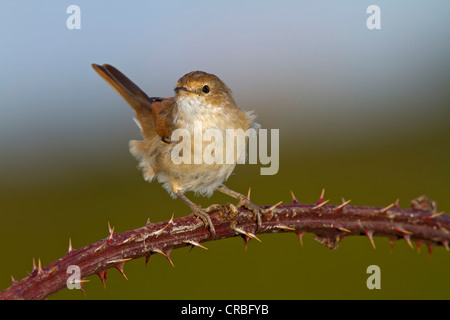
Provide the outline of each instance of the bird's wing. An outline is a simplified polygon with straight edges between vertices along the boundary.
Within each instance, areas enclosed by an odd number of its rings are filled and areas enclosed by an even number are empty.
[[[174,98],[159,98],[149,97],[140,88],[121,72],[113,66],[106,64],[102,66],[96,64],[92,64],[95,71],[123,97],[130,105],[134,110],[144,138],[150,138],[157,134],[162,137],[171,137],[172,128],[171,110],[174,102]]]
[[[167,142],[171,136],[173,128],[173,124],[172,109],[174,102],[174,98],[166,98],[157,100],[152,103],[152,117],[155,128],[158,135],[163,138],[163,141]]]

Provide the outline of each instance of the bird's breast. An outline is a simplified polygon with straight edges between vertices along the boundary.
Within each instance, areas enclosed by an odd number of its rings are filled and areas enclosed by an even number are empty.
[[[198,125],[201,124],[202,130],[215,129],[223,130],[235,128],[234,114],[228,108],[220,106],[214,106],[205,102],[201,97],[181,97],[177,99],[176,110],[176,114],[174,118],[174,123],[176,128],[186,129],[193,133],[194,128],[198,128]]]

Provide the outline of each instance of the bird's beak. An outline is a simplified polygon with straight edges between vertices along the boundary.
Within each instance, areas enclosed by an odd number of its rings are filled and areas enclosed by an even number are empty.
[[[188,92],[188,90],[184,87],[175,87],[174,91],[177,93],[181,91],[185,91]]]

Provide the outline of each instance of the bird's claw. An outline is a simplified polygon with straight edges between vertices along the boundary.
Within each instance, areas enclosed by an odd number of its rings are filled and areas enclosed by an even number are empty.
[[[193,214],[202,220],[203,223],[209,228],[210,232],[210,239],[214,239],[216,235],[215,228],[211,220],[209,213],[212,209],[211,208],[212,206],[207,207],[209,208],[204,209],[199,206],[196,206],[192,208],[193,210]]]
[[[239,209],[239,207],[243,207],[247,209],[252,212],[255,219],[257,223],[257,231],[261,229],[262,225],[262,218],[263,212],[261,208],[252,202],[246,197],[242,197],[239,202],[237,206]]]

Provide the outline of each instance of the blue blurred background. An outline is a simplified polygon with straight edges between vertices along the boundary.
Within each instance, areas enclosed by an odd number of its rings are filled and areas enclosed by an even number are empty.
[[[120,232],[142,225],[149,216],[154,221],[168,220],[174,210],[177,217],[190,213],[184,204],[170,198],[157,183],[148,184],[143,180],[127,147],[128,139],[139,139],[139,132],[132,120],[132,110],[91,68],[90,63],[109,63],[120,69],[151,96],[171,96],[177,79],[191,70],[201,70],[216,74],[232,89],[239,105],[246,110],[255,110],[263,127],[280,129],[280,172],[274,176],[260,176],[256,166],[240,166],[229,180],[229,186],[244,193],[251,184],[254,203],[269,204],[289,200],[289,190],[293,189],[302,203],[313,203],[324,186],[332,203],[339,203],[342,196],[359,205],[385,206],[399,198],[401,207],[409,207],[409,200],[424,193],[437,201],[441,210],[449,210],[450,111],[450,25],[448,1],[289,1],[143,1],[123,2],[101,1],[3,1],[0,5],[0,253],[0,289],[9,287],[11,274],[19,280],[31,269],[32,257],[40,257],[44,265],[64,255],[70,236],[76,248],[106,237],[108,220]],[[209,244],[209,252],[174,252],[175,269],[157,256],[147,272],[142,261],[129,262],[129,281],[110,274],[107,291],[96,281],[85,285],[89,298],[186,299],[196,298],[267,299],[333,298],[450,298],[448,266],[450,258],[443,248],[437,248],[431,261],[424,254],[416,255],[402,240],[392,255],[387,240],[381,238],[377,251],[372,250],[367,239],[348,239],[333,253],[311,240],[313,235],[305,236],[305,248],[300,249],[293,234],[261,236],[263,243],[251,244],[246,254],[237,238]],[[380,265],[385,281],[381,291],[373,292],[365,287],[366,269],[371,263]],[[366,8],[373,3],[381,7],[381,30],[368,30]],[[68,30],[66,8],[74,3],[81,8],[81,30]],[[82,298],[82,294],[65,290],[52,297],[61,299]],[[194,199],[203,204],[232,201],[216,194],[212,199]],[[229,285],[231,280],[253,289],[245,291]],[[269,274],[273,279],[261,280]]]

